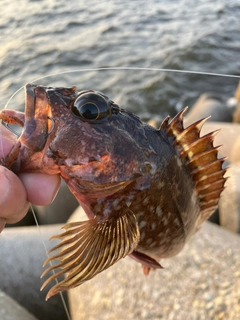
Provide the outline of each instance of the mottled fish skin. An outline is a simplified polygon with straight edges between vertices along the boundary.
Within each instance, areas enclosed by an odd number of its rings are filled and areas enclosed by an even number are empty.
[[[182,111],[169,124],[169,117],[165,119],[160,129],[156,129],[140,121],[138,117],[121,108],[102,94],[92,90],[77,92],[75,88],[55,88],[39,86],[29,84],[25,87],[27,96],[25,116],[21,113],[10,110],[3,110],[0,114],[0,119],[8,123],[17,123],[24,126],[23,132],[10,154],[0,162],[15,172],[42,172],[50,174],[59,173],[84,209],[90,221],[83,223],[67,224],[65,233],[56,237],[62,238],[62,243],[51,250],[61,248],[61,253],[49,258],[46,262],[56,259],[61,260],[57,266],[64,269],[47,280],[43,287],[63,273],[67,273],[67,278],[51,289],[47,298],[59,292],[81,284],[128,254],[143,264],[146,275],[151,268],[162,268],[157,261],[162,258],[168,258],[178,253],[192,234],[198,230],[200,224],[212,214],[216,207],[225,182],[222,166],[224,159],[218,159],[218,148],[213,146],[214,132],[200,138],[200,131],[205,119],[185,129],[183,125],[183,115],[186,110]],[[100,112],[96,120],[94,114],[87,114],[92,107],[93,112]],[[56,267],[47,268],[44,274]]]

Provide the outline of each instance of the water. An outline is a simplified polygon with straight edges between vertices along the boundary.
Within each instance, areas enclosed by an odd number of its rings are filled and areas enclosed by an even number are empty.
[[[162,0],[136,1],[102,1],[90,0],[86,2],[55,0],[48,1],[0,0],[0,32],[1,36],[0,59],[0,81],[1,109],[15,90],[34,79],[53,73],[83,68],[112,67],[144,67],[213,72],[240,75],[240,61],[239,57],[240,39],[240,4],[238,0],[224,1],[201,0],[196,3],[187,0],[171,1]],[[191,106],[202,92],[211,91],[222,97],[232,96],[237,84],[237,79],[231,79],[190,74],[180,74],[155,71],[131,71],[95,71],[51,77],[40,81],[40,84],[67,86],[77,85],[80,90],[90,88],[102,91],[122,106],[135,112],[141,116],[175,114],[177,110],[186,105]],[[13,102],[14,107],[19,108],[24,99],[23,91]]]
[[[0,0],[0,93],[1,99],[0,110],[4,106],[12,94],[26,83],[49,74],[84,68],[120,67],[163,68],[182,70],[201,71],[240,75],[240,61],[239,57],[240,39],[240,0],[201,0],[197,1],[181,0],[177,1],[157,0],[126,1],[120,0],[99,1],[93,0],[83,1],[73,0],[69,1],[57,0],[40,1],[14,0]],[[109,70],[69,73],[42,79],[37,83],[52,86],[78,86],[79,90],[91,88],[102,91],[122,106],[135,112],[141,116],[148,117],[159,114],[163,117],[168,114],[172,116],[182,107],[187,105],[191,106],[201,93],[211,91],[224,98],[232,96],[237,85],[238,79],[209,76],[141,70]],[[11,102],[10,108],[23,108],[24,100],[23,90]]]

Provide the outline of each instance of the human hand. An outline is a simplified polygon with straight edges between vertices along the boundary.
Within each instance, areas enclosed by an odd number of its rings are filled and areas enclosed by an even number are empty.
[[[5,167],[0,166],[0,232],[2,231],[6,223],[15,223],[21,220],[26,214],[28,210],[30,202],[36,205],[44,206],[50,204],[56,195],[60,185],[60,175],[50,175],[39,173],[24,173],[16,175]],[[1,126],[0,129],[0,158],[4,157],[10,150],[16,139],[5,127]]]

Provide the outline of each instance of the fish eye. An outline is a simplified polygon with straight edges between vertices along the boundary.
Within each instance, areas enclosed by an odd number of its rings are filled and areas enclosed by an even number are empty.
[[[93,121],[102,119],[110,115],[111,113],[111,103],[107,100],[105,96],[103,96],[99,93],[94,93],[90,92],[92,93],[84,93],[79,95],[75,101],[72,108],[72,112],[86,121]]]

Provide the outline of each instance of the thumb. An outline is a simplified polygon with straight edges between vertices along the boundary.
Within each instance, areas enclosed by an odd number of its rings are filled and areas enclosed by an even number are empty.
[[[27,194],[25,188],[22,183],[20,179],[12,172],[6,168],[0,165],[0,233],[4,227],[5,223],[15,223],[22,219],[26,214],[28,210],[29,206],[29,202],[27,200]]]

